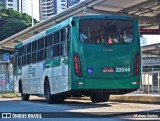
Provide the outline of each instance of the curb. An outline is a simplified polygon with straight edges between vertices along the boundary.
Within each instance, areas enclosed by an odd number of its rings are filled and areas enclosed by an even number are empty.
[[[160,96],[158,95],[113,95],[110,97],[110,101],[114,101],[127,102],[144,103],[149,103],[160,104]]]
[[[109,101],[116,102],[125,102],[140,103],[149,103],[156,104],[160,104],[160,95],[148,95],[142,94],[144,95],[137,94],[139,95],[111,95]],[[85,100],[90,100],[90,98],[88,97],[75,97],[77,98],[73,97],[70,99]]]
[[[0,94],[0,99],[3,98],[16,98],[21,97],[17,94]]]

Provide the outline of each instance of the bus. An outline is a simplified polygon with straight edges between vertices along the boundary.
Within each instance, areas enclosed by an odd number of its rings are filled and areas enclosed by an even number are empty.
[[[135,18],[127,16],[103,15],[86,15],[84,16],[75,16],[63,21],[44,31],[15,45],[14,62],[14,76],[15,92],[19,92],[23,101],[28,101],[31,94],[32,95],[44,95],[47,103],[63,103],[66,98],[73,97],[80,97],[85,96],[89,97],[93,103],[103,102],[107,102],[111,94],[127,94],[140,88],[141,78],[141,62],[140,39],[139,33],[138,20]]]

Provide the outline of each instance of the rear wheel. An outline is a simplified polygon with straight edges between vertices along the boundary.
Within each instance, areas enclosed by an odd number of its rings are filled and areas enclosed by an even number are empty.
[[[105,92],[96,92],[92,93],[92,95],[90,97],[91,101],[94,103],[103,102],[107,102],[109,100],[110,94],[109,94]]]
[[[56,95],[58,94],[51,95],[50,85],[48,79],[45,83],[44,91],[47,103],[50,104],[54,103],[53,104],[59,103],[63,103],[65,99],[66,98],[62,95]]]
[[[20,87],[21,91],[21,97],[22,101],[28,101],[30,96],[29,94],[25,94],[23,91],[23,88],[21,83]]]
[[[51,94],[50,89],[50,85],[48,79],[45,83],[44,88],[44,92],[46,100],[48,104],[51,104],[53,100],[53,96]]]

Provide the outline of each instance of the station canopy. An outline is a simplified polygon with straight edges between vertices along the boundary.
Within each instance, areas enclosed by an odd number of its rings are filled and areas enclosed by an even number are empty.
[[[142,53],[147,55],[151,55],[160,56],[160,43],[156,43],[158,44],[154,44],[143,46],[141,48]]]
[[[52,17],[47,20],[41,22],[14,35],[4,40],[1,40],[0,43],[0,49],[7,50],[14,50],[14,45],[17,43],[21,42],[30,37],[45,30],[46,29],[66,19],[72,16],[86,15],[91,14],[108,14],[123,15],[127,15],[131,16],[136,17],[139,19],[139,25],[141,29],[146,29],[144,28],[151,29],[159,29],[160,21],[160,0],[86,0],[74,6],[63,12]]]

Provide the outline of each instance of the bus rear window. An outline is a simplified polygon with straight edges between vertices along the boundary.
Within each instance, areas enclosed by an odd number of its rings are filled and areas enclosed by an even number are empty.
[[[80,20],[80,41],[85,43],[106,44],[114,44],[125,43],[129,43],[133,41],[133,26],[132,21],[126,20],[119,20],[101,19],[96,19],[94,20],[89,19],[85,20]]]

